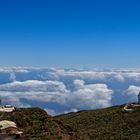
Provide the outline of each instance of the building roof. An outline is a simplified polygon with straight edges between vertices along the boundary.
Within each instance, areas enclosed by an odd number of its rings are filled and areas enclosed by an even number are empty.
[[[0,112],[11,112],[15,110],[15,107],[14,107],[10,105],[5,105],[7,106],[0,106]]]
[[[0,129],[2,130],[7,128],[11,128],[12,127],[17,128],[16,123],[11,121],[3,120],[4,121],[0,121]]]

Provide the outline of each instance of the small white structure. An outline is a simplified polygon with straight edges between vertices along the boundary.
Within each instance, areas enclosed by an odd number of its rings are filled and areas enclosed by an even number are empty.
[[[0,106],[0,112],[13,112],[15,109],[16,108],[10,105],[6,105],[4,106]]]
[[[4,120],[2,121],[0,121],[0,128],[1,130],[9,128],[17,128],[16,123],[12,122],[13,121]]]
[[[134,111],[134,107],[133,104],[126,104],[123,109],[122,112],[133,112]]]
[[[18,129],[16,123],[12,121],[4,120],[2,121],[0,121],[0,128],[1,132],[0,133],[3,134],[11,134],[20,135],[24,132],[21,131],[18,131]]]
[[[13,112],[15,109],[16,108],[11,105],[8,105],[2,106],[2,99],[0,95],[0,112]]]

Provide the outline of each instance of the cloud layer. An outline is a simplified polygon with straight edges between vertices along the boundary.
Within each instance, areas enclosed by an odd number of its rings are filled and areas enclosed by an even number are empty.
[[[70,69],[53,69],[55,68],[50,69],[32,68],[20,68],[15,67],[13,68],[0,68],[0,95],[3,99],[3,103],[5,104],[9,103],[18,106],[23,106],[27,107],[32,106],[39,106],[47,110],[52,114],[66,113],[66,112],[82,110],[83,109],[92,109],[108,107],[108,106],[125,103],[131,101],[137,101],[137,96],[140,91],[140,69],[123,70],[125,69],[117,70],[98,70],[96,69],[92,70],[88,70],[80,69],[82,70]]]

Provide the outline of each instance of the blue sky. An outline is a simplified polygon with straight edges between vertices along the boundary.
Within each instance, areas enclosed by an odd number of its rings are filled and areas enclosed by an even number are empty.
[[[140,67],[139,58],[140,60],[140,2],[136,0],[68,0],[9,0],[0,1],[0,66],[30,66],[53,67],[124,67]]]

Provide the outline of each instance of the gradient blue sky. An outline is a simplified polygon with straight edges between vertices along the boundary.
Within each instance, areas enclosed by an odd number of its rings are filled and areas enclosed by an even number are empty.
[[[140,67],[139,59],[140,60],[140,0],[1,0],[0,3],[0,66],[30,66],[53,67],[123,67]]]

